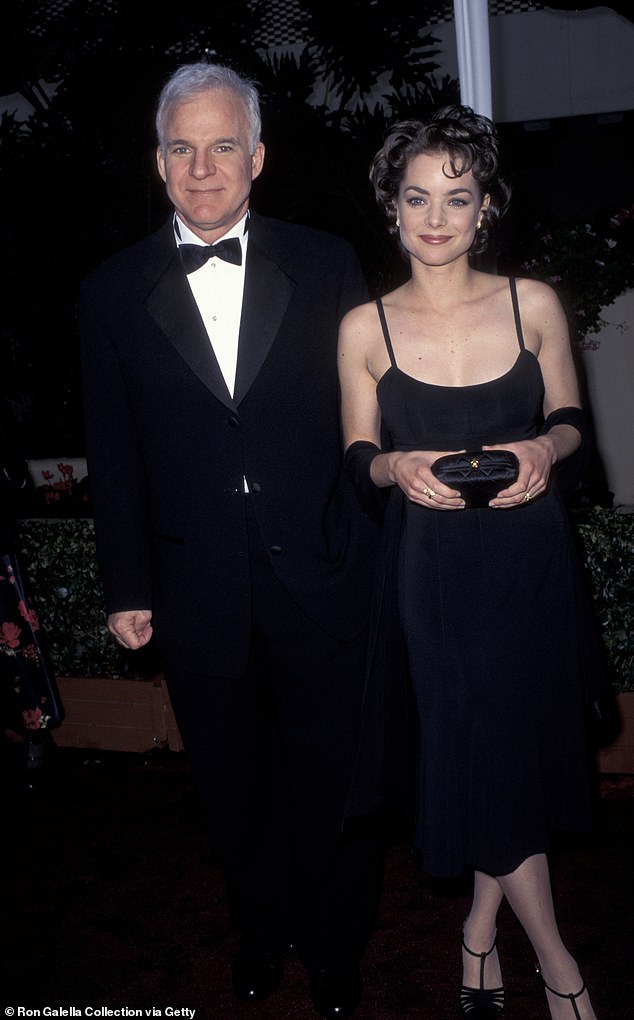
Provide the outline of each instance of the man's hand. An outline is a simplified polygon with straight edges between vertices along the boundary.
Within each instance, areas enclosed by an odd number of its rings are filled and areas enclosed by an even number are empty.
[[[119,644],[128,649],[135,650],[140,648],[149,642],[153,631],[151,623],[152,614],[150,610],[134,610],[112,613],[107,620],[108,629],[114,636]]]

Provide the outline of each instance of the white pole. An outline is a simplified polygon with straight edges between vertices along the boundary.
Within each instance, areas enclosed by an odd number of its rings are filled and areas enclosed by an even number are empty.
[[[475,112],[492,118],[492,101],[488,9],[487,0],[454,0],[454,11],[459,73],[461,104],[470,106]]]

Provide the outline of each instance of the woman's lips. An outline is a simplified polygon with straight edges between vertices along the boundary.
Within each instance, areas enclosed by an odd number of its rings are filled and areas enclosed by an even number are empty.
[[[435,245],[440,245],[448,242],[452,238],[448,235],[421,235],[421,238],[425,243]]]

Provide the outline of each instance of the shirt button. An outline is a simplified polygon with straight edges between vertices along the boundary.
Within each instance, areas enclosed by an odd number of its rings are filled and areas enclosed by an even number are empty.
[[[254,493],[258,493],[261,492],[261,484],[257,482],[252,482],[249,486],[250,490]]]
[[[279,555],[282,551],[281,547],[277,545],[274,545],[270,547],[270,553],[275,556]]]

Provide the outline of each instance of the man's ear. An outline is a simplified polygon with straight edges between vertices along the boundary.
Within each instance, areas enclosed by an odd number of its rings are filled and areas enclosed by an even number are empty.
[[[160,145],[156,151],[156,156],[158,171],[161,178],[165,183],[166,181],[165,161]]]
[[[251,157],[252,166],[251,177],[253,181],[259,176],[263,168],[265,152],[265,147],[262,142],[258,142],[254,151]]]

